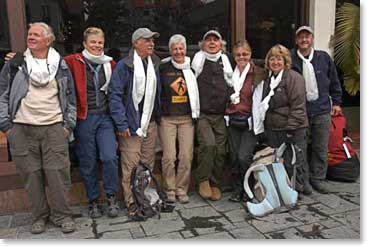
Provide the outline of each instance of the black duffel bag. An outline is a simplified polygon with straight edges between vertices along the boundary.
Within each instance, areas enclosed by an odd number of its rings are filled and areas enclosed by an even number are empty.
[[[231,114],[230,116],[229,114],[229,124],[230,126],[238,129],[243,130],[249,129],[249,127],[248,120],[251,115],[250,114],[246,115],[235,114]]]

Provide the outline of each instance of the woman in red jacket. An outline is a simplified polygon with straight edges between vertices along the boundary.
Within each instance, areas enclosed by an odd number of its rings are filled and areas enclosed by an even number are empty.
[[[102,216],[102,209],[98,202],[100,195],[97,173],[97,159],[102,160],[103,170],[103,184],[107,197],[108,206],[106,214],[110,217],[116,217],[118,214],[118,206],[116,202],[116,195],[118,188],[118,171],[117,144],[113,122],[110,116],[107,97],[107,89],[111,76],[112,70],[116,65],[111,57],[104,55],[104,33],[100,28],[90,27],[84,31],[84,50],[80,53],[69,55],[65,59],[74,77],[77,99],[77,123],[75,131],[76,139],[76,151],[79,161],[80,172],[86,188],[89,201],[89,214],[91,218],[97,218]]]

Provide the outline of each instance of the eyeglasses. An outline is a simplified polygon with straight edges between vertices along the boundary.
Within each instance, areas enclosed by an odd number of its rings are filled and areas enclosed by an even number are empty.
[[[251,55],[251,53],[236,53],[235,56],[237,57],[241,57],[241,56],[245,57]]]

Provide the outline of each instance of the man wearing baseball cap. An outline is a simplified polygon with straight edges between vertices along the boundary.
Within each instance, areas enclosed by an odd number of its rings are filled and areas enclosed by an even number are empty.
[[[128,216],[133,220],[141,220],[142,218],[139,214],[134,203],[133,195],[130,186],[131,175],[133,168],[137,166],[140,160],[143,162],[152,170],[154,166],[155,154],[155,144],[157,133],[157,129],[156,120],[159,116],[160,102],[160,83],[158,70],[159,58],[154,53],[154,38],[159,37],[159,33],[153,32],[147,28],[138,28],[132,35],[132,47],[128,56],[120,61],[113,72],[108,91],[109,105],[112,117],[116,126],[119,145],[119,149],[121,154],[122,178],[122,185],[125,203],[128,209]]]
[[[298,72],[304,76],[306,83],[307,112],[309,121],[309,137],[311,137],[311,144],[307,147],[312,148],[308,157],[308,165],[305,161],[305,180],[310,180],[299,190],[306,195],[312,194],[312,189],[310,185],[317,191],[321,193],[329,193],[324,181],[327,173],[327,159],[328,145],[331,121],[331,115],[338,115],[341,111],[341,100],[342,92],[335,65],[332,59],[325,51],[317,50],[313,49],[314,36],[314,32],[312,28],[308,26],[302,26],[297,29],[295,37],[297,48],[292,55],[292,69]]]
[[[214,200],[221,200],[221,187],[223,176],[223,171],[226,154],[227,131],[224,118],[225,109],[231,93],[233,69],[225,52],[225,42],[219,32],[215,30],[211,30],[204,34],[202,41],[199,44],[201,50],[195,54],[192,63],[192,67],[197,78],[200,101],[200,116],[197,122],[196,128],[198,141],[198,166],[196,170],[196,181],[199,185],[199,194],[204,198]]]

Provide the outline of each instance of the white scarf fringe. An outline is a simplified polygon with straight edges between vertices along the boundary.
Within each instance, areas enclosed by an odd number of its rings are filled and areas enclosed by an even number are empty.
[[[238,66],[235,68],[232,79],[233,80],[233,84],[234,92],[230,97],[231,101],[233,104],[237,104],[240,103],[240,92],[242,88],[248,72],[250,68],[250,63],[248,63],[245,68],[241,75]]]
[[[280,70],[282,71],[277,75],[276,79],[273,75],[271,78],[270,85],[270,90],[267,96],[262,100],[264,81],[261,82],[256,88],[253,94],[253,103],[252,107],[253,119],[253,128],[255,135],[257,135],[263,132],[264,132],[264,122],[267,110],[268,110],[271,97],[275,94],[274,89],[278,86],[282,79],[282,77],[284,70]]]
[[[133,89],[132,92],[133,102],[135,110],[139,112],[139,104],[144,96],[143,112],[142,112],[140,128],[136,129],[136,134],[140,137],[146,137],[147,132],[155,101],[156,89],[157,84],[157,80],[152,60],[150,56],[148,56],[147,76],[145,73],[142,59],[134,49],[134,58],[133,62],[134,68]]]
[[[306,95],[307,101],[314,101],[318,99],[319,95],[317,82],[315,73],[314,68],[311,62],[313,58],[314,53],[314,49],[312,48],[311,47],[311,52],[307,60],[302,54],[301,54],[299,50],[297,50],[297,54],[300,59],[302,59],[303,63],[303,75],[305,79]]]

